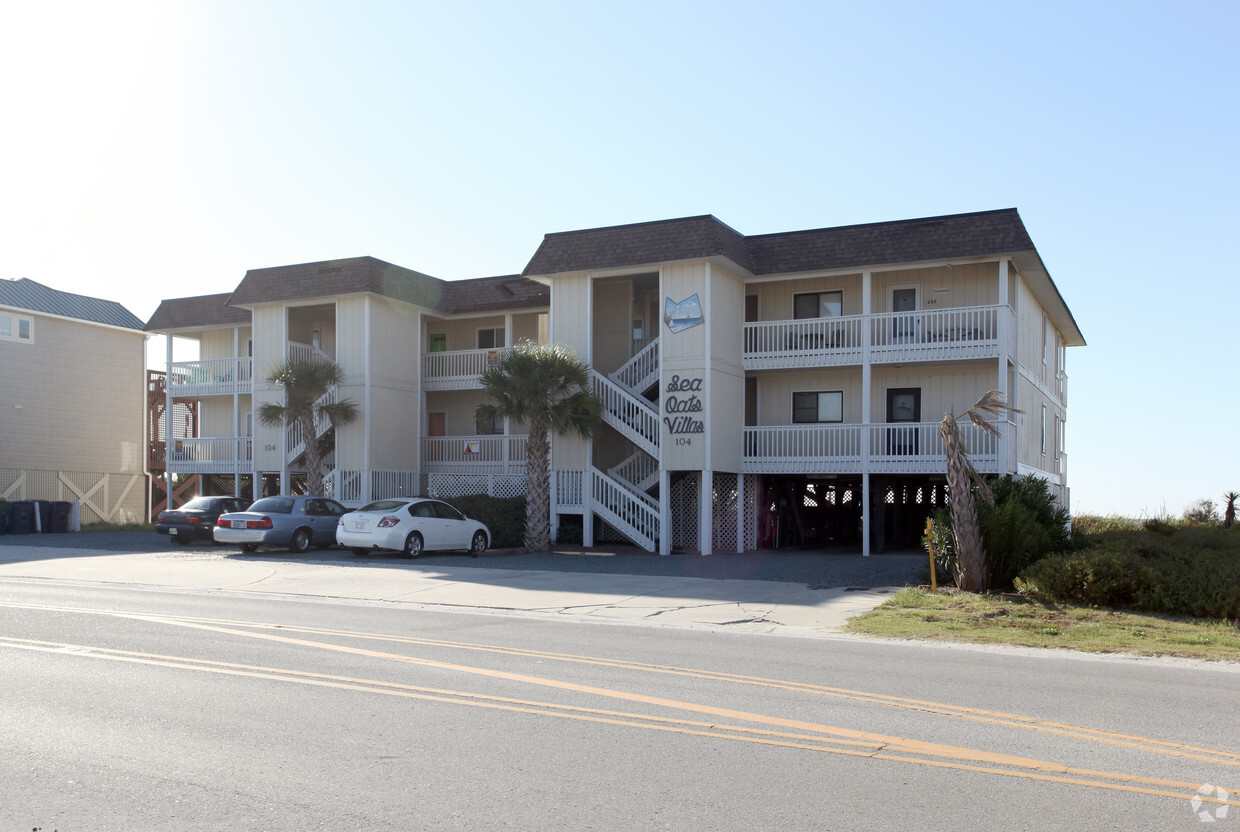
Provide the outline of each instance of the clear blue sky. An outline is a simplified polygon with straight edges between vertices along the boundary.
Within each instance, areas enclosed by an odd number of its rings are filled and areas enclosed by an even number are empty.
[[[1153,514],[1240,488],[1234,246],[1240,234],[1236,155],[1240,6],[1233,3],[627,3],[611,7],[588,3],[124,2],[6,3],[0,9],[0,274],[120,301],[145,320],[161,298],[229,291],[250,268],[367,254],[447,279],[519,272],[547,232],[710,212],[747,235],[1016,206],[1090,345],[1069,351],[1069,472],[1074,512]]]

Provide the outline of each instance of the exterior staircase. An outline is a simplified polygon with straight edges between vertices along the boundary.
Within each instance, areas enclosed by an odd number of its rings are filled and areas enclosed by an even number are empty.
[[[605,472],[593,467],[589,473],[592,503],[595,514],[634,543],[648,551],[657,551],[660,525],[660,505],[648,492],[659,482],[660,434],[658,404],[645,396],[659,379],[659,340],[655,339],[618,369],[607,375],[591,370],[592,389],[603,403],[603,421],[631,442],[634,449],[630,456]]]

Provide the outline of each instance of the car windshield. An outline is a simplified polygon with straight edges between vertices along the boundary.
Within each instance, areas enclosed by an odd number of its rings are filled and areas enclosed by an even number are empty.
[[[390,511],[401,508],[406,504],[405,501],[395,500],[379,500],[366,505],[359,510],[362,512],[379,512]]]
[[[260,499],[249,507],[248,511],[253,512],[291,514],[293,509],[294,499],[287,497],[272,497],[268,498]]]
[[[209,511],[214,509],[214,499],[199,497],[191,500],[182,506],[180,510],[187,511]]]

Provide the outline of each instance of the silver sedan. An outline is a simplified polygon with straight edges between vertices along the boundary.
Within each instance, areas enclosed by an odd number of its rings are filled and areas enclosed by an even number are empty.
[[[243,512],[234,512],[221,515],[214,530],[214,538],[217,542],[239,544],[243,552],[252,552],[265,545],[284,546],[294,553],[303,553],[313,546],[327,548],[334,544],[338,520],[348,511],[343,505],[329,498],[300,496],[280,496],[260,499]]]

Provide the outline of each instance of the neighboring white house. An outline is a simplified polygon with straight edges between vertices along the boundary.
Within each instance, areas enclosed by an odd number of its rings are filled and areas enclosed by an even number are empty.
[[[230,296],[164,302],[146,329],[201,341],[202,360],[171,364],[170,396],[200,401],[202,434],[169,458],[169,471],[234,474],[237,486],[259,490],[254,472],[272,474],[270,488],[293,488],[300,454],[295,438],[252,424],[253,404],[279,396],[261,382],[269,366],[292,352],[320,350],[341,364],[347,377],[339,392],[361,405],[362,419],[340,430],[327,482],[332,493],[348,502],[399,493],[521,493],[525,443],[519,426],[474,423],[481,369],[503,349],[523,338],[567,344],[591,365],[594,388],[605,403],[605,425],[591,441],[557,437],[553,450],[553,522],[580,515],[585,539],[625,538],[650,551],[739,551],[795,544],[868,552],[916,547],[926,515],[945,500],[945,463],[937,426],[945,411],[963,412],[986,390],[999,389],[1022,413],[997,421],[998,439],[967,427],[964,434],[975,465],[984,473],[1035,474],[1067,505],[1065,348],[1085,341],[1014,209],[746,237],[709,215],[547,235],[521,276],[445,282],[368,258],[251,271]]]
[[[141,320],[118,303],[52,289],[31,279],[0,280],[0,499],[15,500],[80,501],[81,522],[127,522],[145,519],[147,494],[143,418],[146,396],[144,381],[146,335]]]

